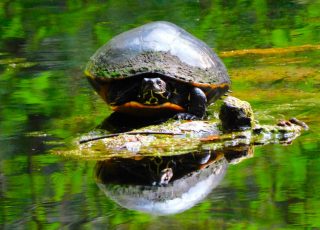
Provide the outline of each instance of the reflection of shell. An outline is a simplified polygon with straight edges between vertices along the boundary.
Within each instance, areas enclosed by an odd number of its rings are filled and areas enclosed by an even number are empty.
[[[162,187],[152,186],[128,185],[106,184],[98,183],[99,188],[104,191],[106,195],[120,205],[126,208],[150,213],[156,215],[165,215],[179,213],[192,207],[206,197],[220,182],[224,176],[227,166],[227,161],[223,158],[215,162],[206,168],[187,175]]]

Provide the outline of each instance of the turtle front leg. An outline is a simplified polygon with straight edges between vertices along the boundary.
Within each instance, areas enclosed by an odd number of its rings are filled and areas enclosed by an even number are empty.
[[[207,100],[206,96],[202,90],[198,88],[195,87],[191,89],[189,95],[188,94],[189,105],[186,113],[177,113],[175,117],[179,119],[190,120],[201,119],[204,117],[206,110],[206,106]]]

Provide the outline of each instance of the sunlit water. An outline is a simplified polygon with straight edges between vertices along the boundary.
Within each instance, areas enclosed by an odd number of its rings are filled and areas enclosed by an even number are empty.
[[[36,3],[29,1],[1,1],[0,6],[0,160],[0,228],[11,229],[68,227],[72,229],[87,228],[118,229],[181,229],[190,228],[199,229],[250,228],[254,229],[320,227],[320,201],[319,114],[320,110],[319,95],[320,80],[319,63],[320,1],[261,1],[242,2],[194,1],[183,2],[157,1],[129,3],[125,1],[111,1],[107,3],[84,1],[60,3],[53,1],[43,1]],[[98,126],[111,112],[93,91],[82,74],[86,62],[96,49],[115,35],[130,28],[154,20],[166,20],[178,24],[213,47],[226,63],[233,81],[232,94],[251,103],[257,119],[262,123],[271,123],[284,118],[296,117],[308,123],[310,129],[289,145],[271,145],[255,147],[253,156],[237,164],[228,164],[224,177],[205,199],[181,213],[164,216],[156,216],[124,208],[108,197],[97,185],[95,176],[96,162],[63,158],[48,154],[51,149]]]

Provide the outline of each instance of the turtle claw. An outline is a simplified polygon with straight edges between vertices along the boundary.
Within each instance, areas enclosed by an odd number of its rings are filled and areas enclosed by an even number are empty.
[[[179,113],[175,115],[174,118],[174,119],[181,120],[196,120],[200,118],[192,114],[188,113]]]

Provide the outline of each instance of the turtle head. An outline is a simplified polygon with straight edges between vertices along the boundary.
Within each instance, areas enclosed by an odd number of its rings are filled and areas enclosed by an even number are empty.
[[[143,92],[152,91],[159,94],[165,92],[166,90],[166,82],[164,81],[160,78],[143,78],[142,80],[142,84],[141,88]]]
[[[167,89],[167,83],[163,80],[160,78],[143,78],[142,80],[141,87],[140,100],[143,104],[150,105],[156,105],[161,104],[165,101],[167,101],[169,97],[169,93]]]

